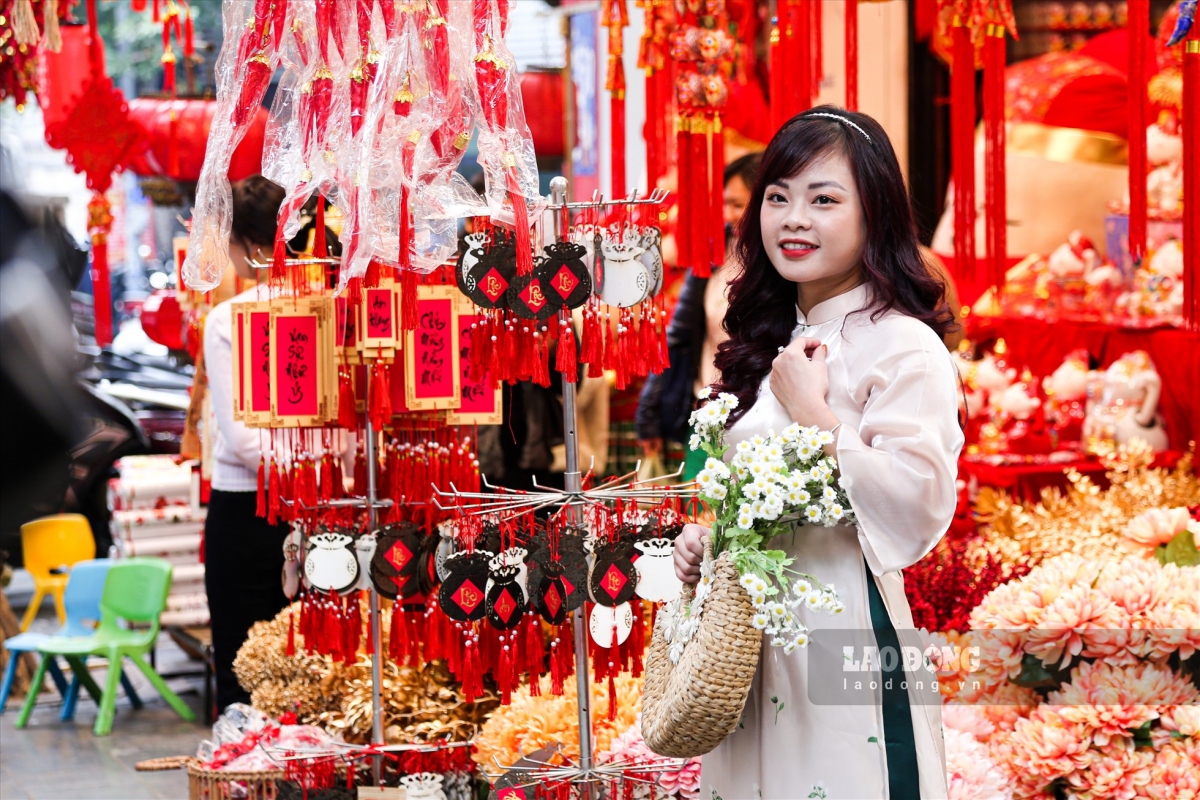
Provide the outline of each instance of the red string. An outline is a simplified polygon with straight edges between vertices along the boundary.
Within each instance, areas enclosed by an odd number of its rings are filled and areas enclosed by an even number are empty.
[[[1129,116],[1128,156],[1129,170],[1129,251],[1136,264],[1146,256],[1147,236],[1147,202],[1146,71],[1145,67],[1150,35],[1150,15],[1149,0],[1130,0],[1128,4],[1128,27],[1130,39],[1128,112]]]

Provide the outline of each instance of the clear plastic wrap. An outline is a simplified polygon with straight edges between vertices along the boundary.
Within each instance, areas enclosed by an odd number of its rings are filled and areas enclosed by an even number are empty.
[[[233,153],[250,126],[278,64],[287,4],[258,0],[227,0],[223,6],[224,43],[215,68],[217,107],[210,130],[207,149],[197,188],[187,257],[183,266],[184,281],[191,290],[208,291],[218,286],[228,264],[228,241],[231,227],[232,201],[228,172]]]
[[[467,94],[473,90],[473,71],[469,67],[473,45],[471,33],[472,3],[459,0],[429,0],[427,6],[419,10],[417,20],[422,36],[435,125],[418,143],[414,155],[414,181],[417,188],[414,206],[414,268],[429,270],[451,258],[457,248],[457,220],[462,217],[483,215],[488,211],[478,196],[457,170],[470,139],[473,125]]]
[[[524,112],[515,60],[503,41],[504,8],[495,0],[473,0],[471,4],[457,3],[454,15],[465,14],[470,5],[473,50],[469,62],[457,61],[454,66],[457,73],[475,76],[466,97],[479,126],[479,160],[486,177],[486,197],[493,221],[516,229],[518,250],[518,272],[527,273],[533,269],[529,229],[530,222],[544,207],[532,138]]]

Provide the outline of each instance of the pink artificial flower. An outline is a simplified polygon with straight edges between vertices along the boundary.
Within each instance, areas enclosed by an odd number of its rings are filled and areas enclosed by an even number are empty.
[[[946,763],[949,791],[949,800],[1009,800],[1014,795],[1009,776],[989,760],[987,748],[966,732],[949,728],[945,731]]]
[[[620,761],[629,764],[645,765],[669,763],[672,761],[652,752],[642,737],[639,718],[637,722],[614,740],[608,750],[597,755],[597,763],[604,764]],[[657,780],[657,786],[666,794],[686,800],[699,800],[701,758],[692,758],[684,761],[678,770],[658,771],[652,776]]]
[[[1146,788],[1147,795],[1154,800],[1197,800],[1200,796],[1200,740],[1190,738],[1172,742],[1166,745],[1155,754],[1150,770],[1150,780]]]
[[[967,734],[980,742],[986,742],[996,729],[995,725],[979,707],[954,704],[943,705],[942,712],[943,727],[948,731],[953,730]]]
[[[1184,737],[1200,737],[1200,706],[1190,703],[1178,705],[1163,711],[1161,717],[1161,722],[1163,729],[1169,732],[1176,732]]]
[[[1072,790],[1071,796],[1080,800],[1133,800],[1151,780],[1150,766],[1155,757],[1152,751],[1136,749],[1131,739],[1115,739],[1105,745],[1089,751],[1088,763],[1085,768],[1067,776],[1067,781]]]
[[[1125,536],[1151,549],[1168,542],[1187,527],[1190,517],[1186,506],[1171,509],[1155,508],[1138,515],[1128,522],[1123,532]]]
[[[1027,632],[1025,652],[1038,656],[1047,666],[1061,663],[1064,667],[1084,650],[1083,628],[1094,628],[1101,631],[1119,629],[1126,623],[1121,611],[1105,594],[1087,585],[1074,585],[1061,593],[1043,612],[1037,627]]]
[[[1009,741],[1012,747],[1011,764],[1019,770],[1041,778],[1048,783],[1086,767],[1089,763],[1088,752],[1092,739],[1086,726],[1063,718],[1050,706],[1041,706],[1029,717],[1017,721]]]
[[[1049,693],[1048,702],[1064,720],[1084,726],[1097,747],[1103,747],[1115,739],[1131,739],[1133,730],[1159,717],[1160,707],[1192,702],[1200,696],[1195,686],[1166,667],[1145,662],[1130,666],[1115,666],[1101,662],[1085,663],[1073,670],[1071,680],[1058,691]]]

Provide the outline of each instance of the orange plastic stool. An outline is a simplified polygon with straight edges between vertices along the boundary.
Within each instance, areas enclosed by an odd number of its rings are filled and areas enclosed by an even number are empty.
[[[19,628],[25,632],[35,618],[46,595],[52,596],[60,623],[65,623],[66,616],[63,604],[63,593],[67,583],[69,570],[61,569],[95,557],[95,541],[87,518],[79,514],[63,514],[39,518],[21,526],[21,531],[24,565],[34,579],[35,591]],[[57,570],[60,574],[53,574],[51,570]]]

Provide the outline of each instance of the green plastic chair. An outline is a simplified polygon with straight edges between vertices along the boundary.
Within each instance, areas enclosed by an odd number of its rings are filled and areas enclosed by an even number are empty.
[[[94,729],[96,736],[108,735],[112,729],[117,691],[122,673],[122,660],[127,657],[136,665],[170,706],[186,720],[195,720],[194,714],[143,658],[154,648],[159,628],[159,617],[165,608],[171,582],[172,566],[164,560],[156,558],[129,558],[114,563],[108,572],[100,605],[101,623],[92,636],[50,638],[38,650],[47,656],[62,655],[77,676],[88,676],[82,658],[93,655],[107,658],[109,664]],[[29,693],[16,724],[16,728],[24,728],[29,720],[44,679],[49,658],[43,658],[33,678]],[[149,629],[129,629],[121,626],[121,620],[149,625]]]

